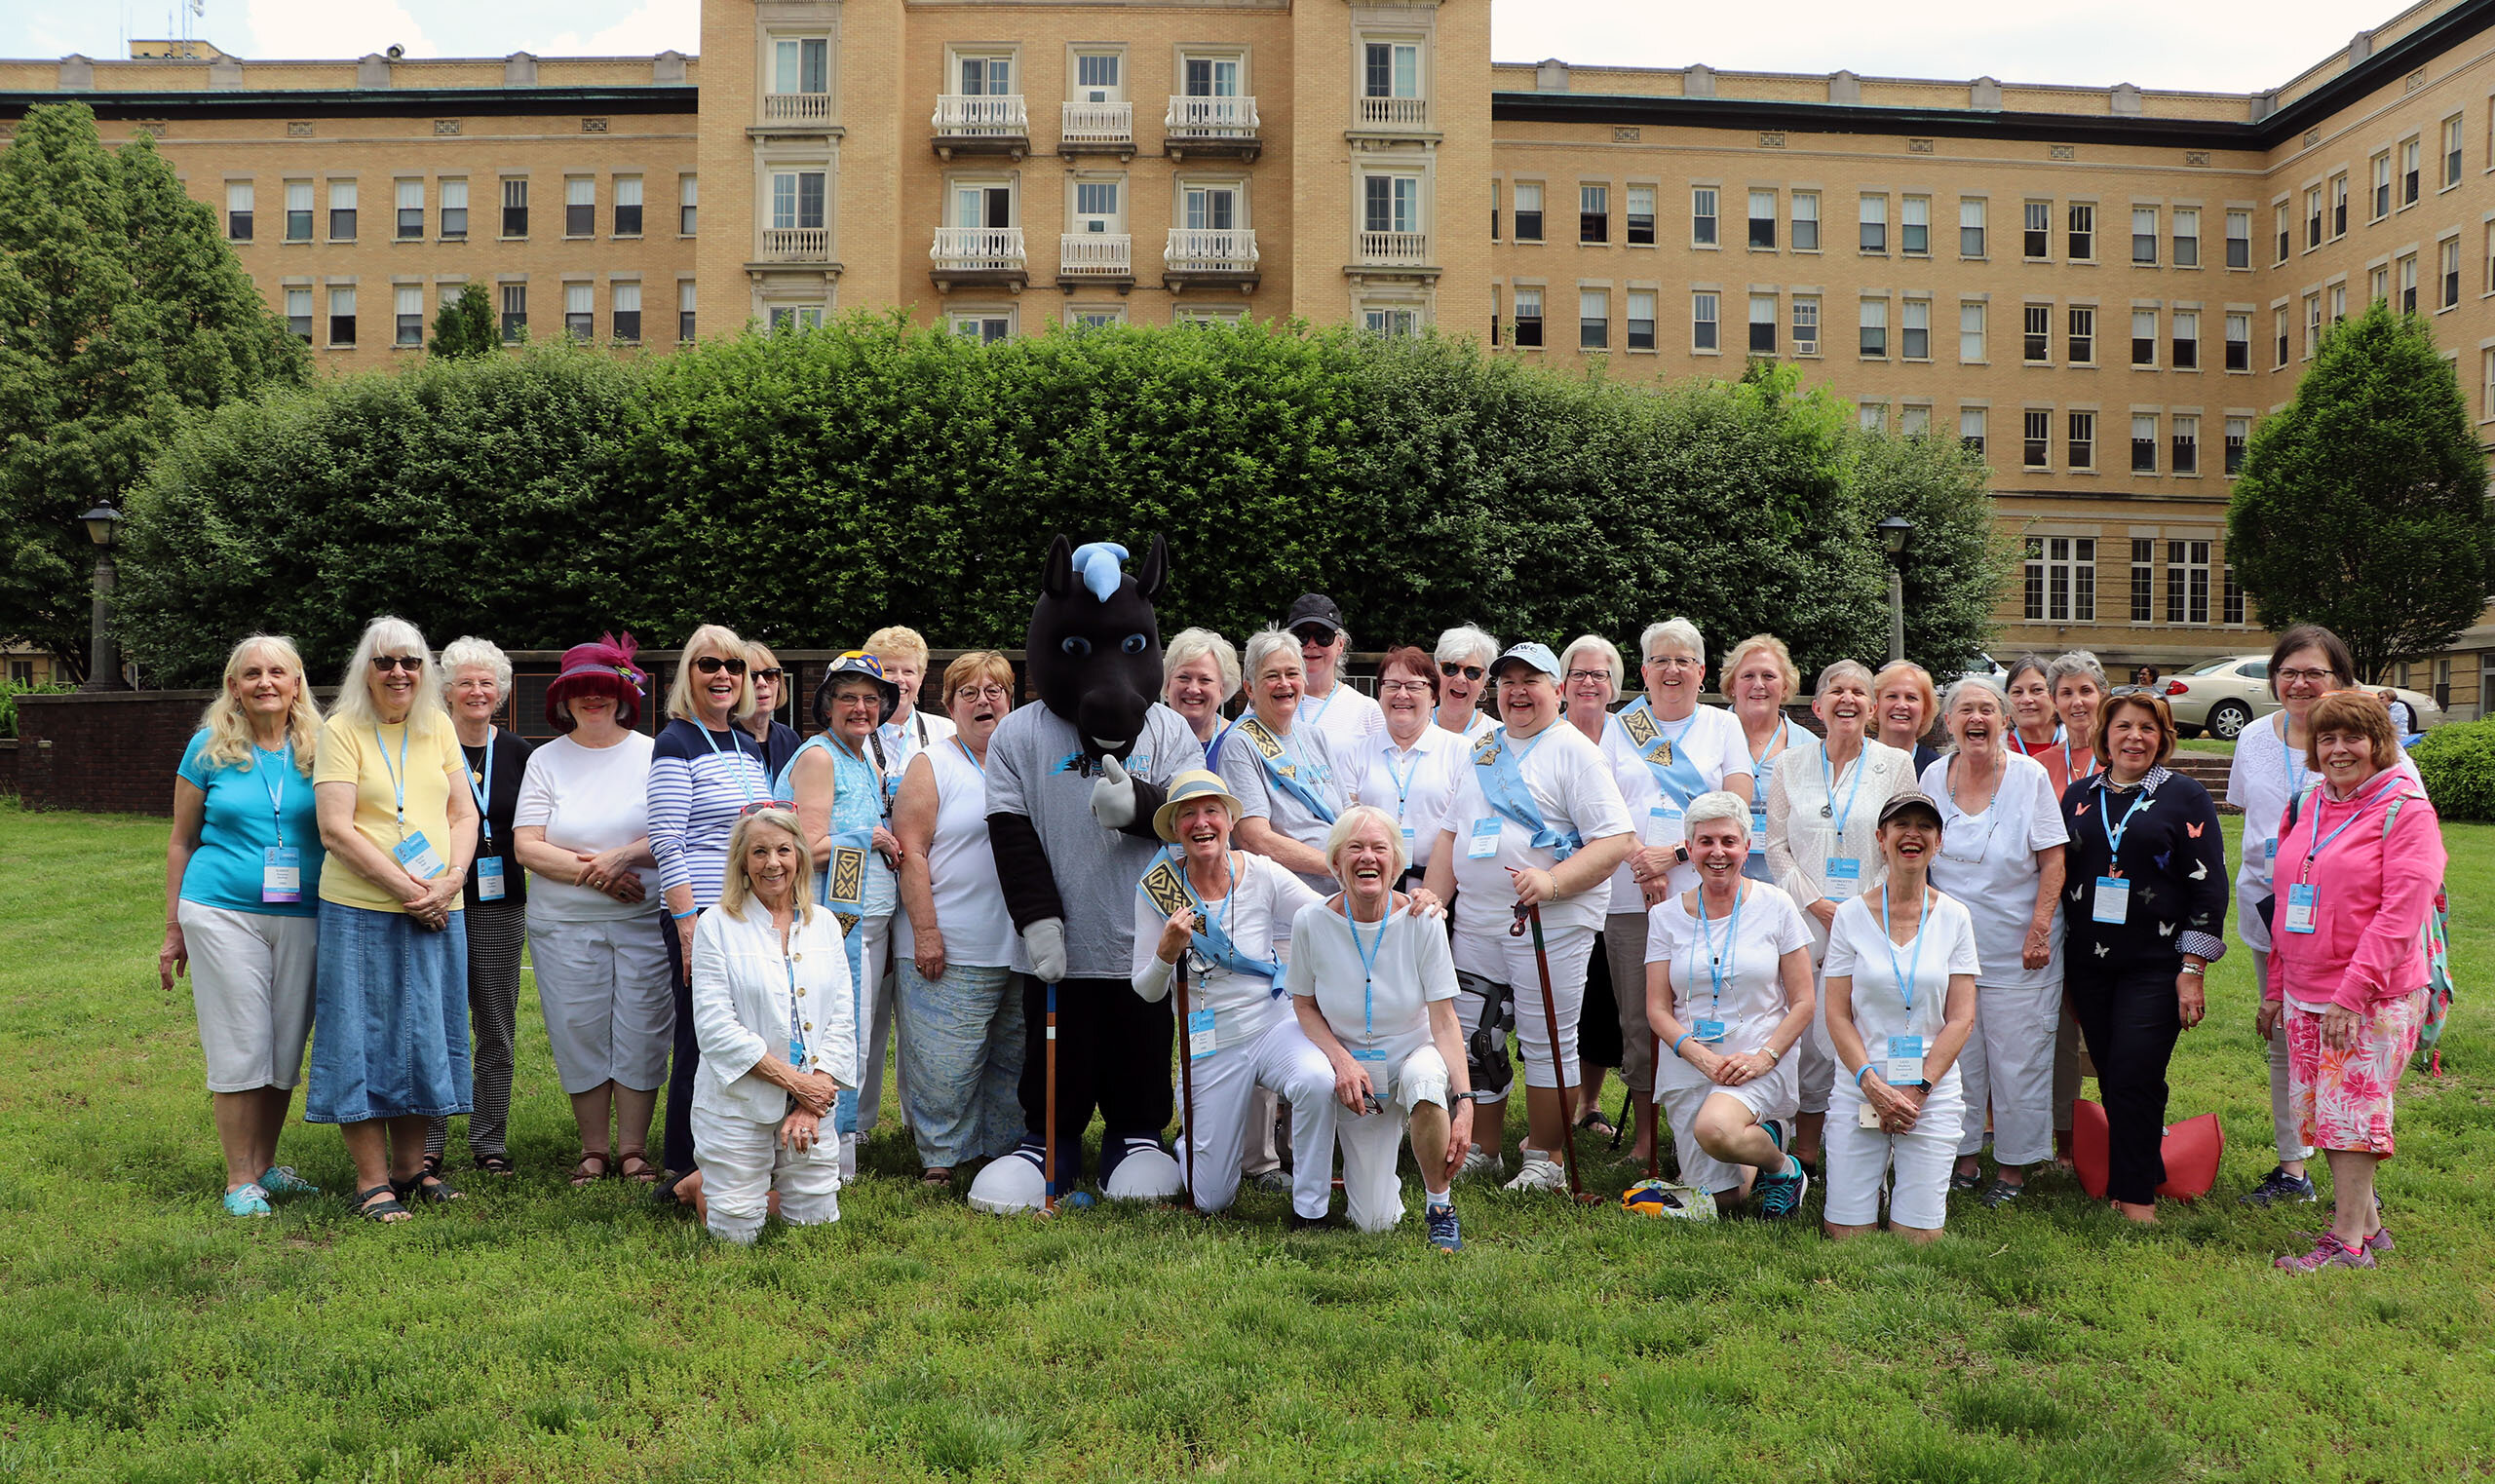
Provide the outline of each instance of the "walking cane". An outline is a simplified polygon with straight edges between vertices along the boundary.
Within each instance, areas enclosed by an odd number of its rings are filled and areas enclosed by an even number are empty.
[[[1046,1008],[1044,1182],[1043,1214],[1055,1214],[1057,1192],[1056,1167],[1057,1113],[1057,982],[1048,981],[1046,987]]]
[[[1183,1116],[1181,1131],[1185,1209],[1197,1209],[1193,1191],[1193,1136],[1194,1111],[1192,1089],[1192,1044],[1187,1025],[1190,1011],[1189,953],[1183,952],[1175,967],[1175,1002],[1178,1008],[1180,1065]]]
[[[1562,1116],[1561,1153],[1563,1167],[1572,1199],[1578,1203],[1591,1203],[1596,1199],[1582,1190],[1573,1144],[1573,1131],[1567,1127],[1573,1091],[1564,1075],[1565,1062],[1559,1046],[1555,998],[1538,903],[1516,907],[1516,919],[1511,929],[1511,936],[1521,935],[1529,922],[1535,950],[1549,1048],[1553,1059]]]

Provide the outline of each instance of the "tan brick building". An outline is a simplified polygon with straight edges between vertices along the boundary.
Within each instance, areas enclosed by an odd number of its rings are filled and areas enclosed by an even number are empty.
[[[2116,665],[2176,666],[2266,645],[2225,560],[2227,478],[2255,420],[2285,401],[2327,323],[2385,296],[2428,315],[2483,427],[2495,405],[2495,0],[2426,0],[2275,91],[2252,95],[1490,61],[1489,0],[1337,4],[1330,0],[706,0],[699,70],[689,57],[251,63],[218,56],[0,63],[0,115],[67,93],[96,103],[111,136],[145,128],[223,219],[251,276],[334,366],[392,364],[445,292],[477,278],[516,326],[664,351],[686,335],[882,308],[993,338],[1067,323],[1264,318],[1495,336],[1502,352],[1626,377],[1733,375],[1754,355],[1790,361],[1886,427],[1979,440],[1994,469],[2002,529],[2028,552],[1996,651],[2091,646]],[[2494,624],[2405,678],[2468,714],[2495,666]]]

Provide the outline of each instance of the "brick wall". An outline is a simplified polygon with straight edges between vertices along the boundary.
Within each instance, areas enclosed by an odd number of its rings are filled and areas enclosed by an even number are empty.
[[[19,743],[14,740],[0,740],[0,794],[15,794],[18,790],[18,761]]]
[[[170,815],[173,774],[212,691],[98,694],[19,697],[19,793],[25,808]]]

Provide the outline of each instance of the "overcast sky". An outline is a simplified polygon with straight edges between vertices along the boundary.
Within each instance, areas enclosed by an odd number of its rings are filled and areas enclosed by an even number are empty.
[[[1991,75],[2005,81],[2251,91],[2277,86],[2346,44],[2356,30],[2398,14],[2397,0],[1928,0],[1914,7],[1862,5],[1859,0],[1785,0],[1762,25],[1763,9],[1670,0],[1495,0],[1493,50],[1497,59],[1679,65],[1702,61],[1719,68],[1944,78]],[[207,14],[190,21],[192,32],[245,57],[355,57],[400,43],[412,56],[502,56],[520,49],[543,55],[699,51],[699,0],[201,0]],[[182,0],[0,0],[0,56],[46,57],[79,52],[100,58],[125,55],[127,38],[178,35]]]

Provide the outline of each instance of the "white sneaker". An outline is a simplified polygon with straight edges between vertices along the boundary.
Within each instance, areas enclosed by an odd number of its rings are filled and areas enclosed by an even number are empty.
[[[1457,1172],[1457,1178],[1468,1178],[1485,1175],[1495,1177],[1502,1172],[1501,1158],[1486,1151],[1478,1144],[1469,1144]]]
[[[1540,1152],[1527,1150],[1524,1154],[1522,1165],[1517,1175],[1503,1187],[1507,1191],[1525,1192],[1563,1192],[1566,1188],[1565,1173],[1562,1166]]]

